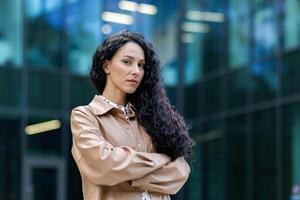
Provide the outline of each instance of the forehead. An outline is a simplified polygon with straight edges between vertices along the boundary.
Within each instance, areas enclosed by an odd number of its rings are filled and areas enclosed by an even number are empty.
[[[116,53],[115,56],[129,56],[137,59],[141,59],[144,60],[144,52],[140,45],[134,42],[127,42],[127,43],[120,47]]]

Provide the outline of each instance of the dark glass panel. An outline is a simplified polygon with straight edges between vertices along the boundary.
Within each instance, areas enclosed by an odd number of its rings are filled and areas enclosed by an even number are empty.
[[[283,130],[282,134],[283,142],[283,187],[284,199],[292,199],[290,200],[296,199],[299,197],[300,177],[300,133],[299,135],[300,127],[300,122],[299,124],[300,116],[300,106],[299,102],[294,104],[291,104],[283,107],[283,118],[282,116],[283,124]],[[295,193],[294,199],[290,194]],[[296,198],[296,194],[298,197]]]
[[[0,68],[0,105],[9,106],[20,106],[21,96],[21,70],[17,69]]]
[[[77,106],[81,105],[85,105],[89,103],[93,98],[96,93],[97,93],[88,77],[78,76],[73,76],[69,78],[71,82],[70,87],[70,108],[72,109]]]
[[[228,189],[227,193],[228,195],[228,199],[232,200],[236,200],[247,199],[247,151],[246,153],[247,147],[246,116],[242,115],[244,116],[240,116],[229,118],[226,120],[228,148],[228,173],[227,175],[228,179],[228,183],[227,187]]]
[[[62,80],[63,76],[58,74],[52,73],[42,72],[32,71],[27,75],[29,75],[28,84],[28,103],[30,107],[44,108],[51,109],[61,109],[62,107],[62,97],[63,99],[62,92]]]
[[[15,117],[11,116],[6,118],[2,117],[0,119],[0,199],[7,200],[20,200],[20,187],[21,175],[20,171],[21,161],[21,157],[20,152],[21,154],[20,127],[20,120]]]
[[[254,181],[255,179],[254,188],[254,199],[259,199],[263,200],[276,199],[277,174],[276,150],[276,116],[274,110],[269,110],[265,111],[258,112],[253,115],[253,124],[254,148]]]
[[[229,108],[233,108],[242,106],[246,105],[247,87],[249,86],[248,83],[247,78],[248,80],[247,73],[247,68],[243,68],[236,70],[228,74],[228,96],[227,94],[228,100],[228,106]]]
[[[205,110],[205,114],[209,114],[217,112],[220,110],[220,103],[221,95],[220,97],[221,92],[220,87],[220,80],[218,77],[217,79],[213,79],[201,84],[204,84],[204,91],[203,96],[204,94],[204,99],[205,105],[203,106]]]
[[[282,79],[282,92],[283,96],[293,95],[299,93],[300,91],[300,84],[298,83],[300,79],[300,61],[299,56],[300,58],[300,52],[298,51],[296,51],[284,56],[282,62],[282,71],[281,69],[282,75],[281,73]]]

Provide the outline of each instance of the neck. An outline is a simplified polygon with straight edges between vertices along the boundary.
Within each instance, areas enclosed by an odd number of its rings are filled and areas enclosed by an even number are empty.
[[[126,94],[119,92],[112,92],[110,91],[106,88],[105,88],[102,94],[102,96],[111,101],[114,103],[118,104],[119,105],[125,105],[126,103]]]

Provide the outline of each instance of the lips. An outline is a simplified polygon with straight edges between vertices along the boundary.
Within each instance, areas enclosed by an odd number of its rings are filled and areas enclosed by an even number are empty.
[[[129,82],[134,84],[138,84],[138,81],[134,79],[130,79],[132,80],[126,80]]]

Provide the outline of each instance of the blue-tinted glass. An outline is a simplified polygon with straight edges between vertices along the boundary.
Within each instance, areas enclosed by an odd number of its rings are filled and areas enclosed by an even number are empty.
[[[284,20],[283,24],[284,30],[284,46],[286,49],[298,47],[300,43],[300,14],[299,16],[300,10],[300,4],[299,0],[285,0],[284,3]]]
[[[230,0],[229,8],[228,12],[229,34],[229,67],[232,68],[241,67],[249,62],[249,49],[250,35],[249,24],[250,26],[249,13],[250,7],[246,1],[234,0]]]
[[[23,57],[22,52],[22,43],[23,45],[22,38],[23,31],[22,22],[22,0],[1,0],[0,5],[0,56],[0,67],[4,65],[15,66],[21,66]]]
[[[299,124],[300,116],[300,103],[288,105],[283,108],[283,131],[282,135],[283,139],[283,178],[284,176],[283,185],[284,199],[296,199],[297,193],[299,196],[300,179],[300,145],[299,147],[300,141],[300,133],[299,135],[300,127],[300,122]],[[295,193],[294,198],[292,197],[292,193]]]
[[[254,186],[254,199],[261,199],[265,200],[270,199],[276,199],[277,174],[276,150],[276,127],[275,129],[276,121],[275,122],[276,116],[274,110],[270,110],[266,111],[258,112],[253,115],[253,124],[254,148],[254,175],[255,179]]]
[[[27,29],[27,37],[28,49],[26,49],[26,61],[30,67],[47,68],[57,68],[62,67],[62,40],[63,16],[63,10],[60,2],[57,2],[53,5],[47,1],[36,1],[32,2],[28,1],[26,9],[27,23],[26,25]]]
[[[97,47],[100,43],[102,38],[100,33],[101,27],[101,20],[99,19],[100,7],[100,1],[94,0],[90,1],[83,1],[73,4],[69,4],[66,8],[66,22],[68,38],[69,38],[68,45],[68,65],[70,70],[75,73],[80,74],[87,75],[90,69],[92,61],[92,56]]]
[[[268,62],[260,63],[256,63],[252,65],[250,71],[251,71],[252,79],[250,82],[250,89],[252,90],[253,94],[253,98],[254,102],[257,102],[266,100],[270,100],[276,97],[276,93],[278,92],[278,84],[279,86],[278,77],[276,64],[273,60]]]
[[[246,154],[247,146],[247,139],[246,116],[238,116],[237,117],[233,117],[226,120],[228,148],[228,177],[228,199],[232,200],[236,200],[247,199],[247,152]]]
[[[263,2],[258,4],[258,7],[255,13],[254,18],[254,55],[256,59],[259,58],[272,55],[273,54],[277,51],[279,46],[278,43],[278,38],[277,23],[276,19],[277,17],[275,9],[275,3],[267,3]]]
[[[300,52],[298,51],[294,51],[296,52],[291,52],[291,53],[284,56],[282,62],[281,77],[282,75],[282,94],[285,96],[291,95],[298,94],[300,93],[300,85],[298,84],[297,84],[300,79],[300,58],[299,60]]]
[[[185,116],[189,118],[195,118],[201,114],[201,110],[203,114],[203,110],[201,108],[205,107],[204,106],[204,96],[202,92],[201,94],[201,89],[199,84],[193,84],[195,85],[191,85],[185,86],[184,98],[185,110],[184,108],[185,114]]]
[[[208,33],[204,35],[203,50],[204,56],[203,60],[204,72],[210,72],[215,70],[221,67],[223,63],[222,62],[224,55],[228,52],[224,48],[224,20],[226,20],[224,13],[225,8],[224,7],[224,0],[204,0],[203,3],[203,8],[200,9],[203,11],[207,11],[211,12],[215,14],[218,14],[223,16],[223,20],[216,22],[213,20],[208,20],[204,21],[209,27],[209,31]]]

